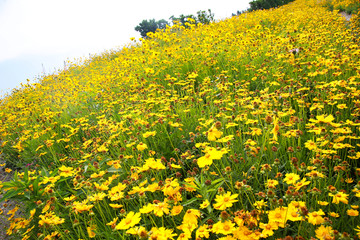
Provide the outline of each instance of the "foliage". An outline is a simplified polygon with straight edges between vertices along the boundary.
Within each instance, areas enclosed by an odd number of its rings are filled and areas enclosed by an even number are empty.
[[[326,6],[329,10],[333,11],[334,10],[338,10],[341,12],[345,12],[349,14],[356,14],[359,12],[360,8],[360,2],[356,0],[325,0],[324,2],[324,6]]]
[[[152,32],[154,33],[157,29],[165,29],[168,24],[169,26],[169,24],[166,20],[162,19],[157,21],[155,19],[152,19],[148,20],[144,20],[135,27],[135,30],[139,32],[143,38],[145,38],[147,37],[147,33]]]
[[[171,20],[173,24],[179,23],[182,25],[187,27],[188,25],[186,24],[197,24],[199,23],[204,24],[208,24],[214,21],[214,15],[209,8],[208,11],[198,11],[196,16],[191,14],[189,15],[184,15],[182,14],[178,17],[171,16],[170,19]]]
[[[46,76],[38,83],[25,85],[0,100],[0,150],[7,161],[6,172],[11,165],[20,168],[9,182],[0,183],[3,199],[20,199],[25,207],[24,216],[16,218],[15,214],[19,208],[3,213],[11,223],[7,233],[17,239],[207,239],[353,239],[360,236],[359,214],[360,198],[360,79],[360,44],[352,32],[359,30],[352,20],[349,27],[337,12],[329,12],[319,0],[297,0],[293,3],[269,10],[255,11],[222,21],[209,24],[180,23],[149,34],[149,38],[136,40],[119,51],[106,52],[80,62],[73,62],[69,68],[57,74]]]
[[[250,7],[248,10],[248,11],[252,11],[259,10],[268,9],[278,7],[289,3],[295,1],[293,0],[254,0],[250,2],[249,1]]]

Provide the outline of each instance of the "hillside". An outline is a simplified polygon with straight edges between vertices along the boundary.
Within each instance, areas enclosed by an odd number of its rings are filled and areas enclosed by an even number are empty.
[[[359,207],[360,203],[360,81],[360,52],[358,38],[358,16],[353,16],[349,24],[335,11],[329,11],[323,0],[297,0],[289,4],[275,9],[245,13],[230,19],[205,25],[176,25],[149,35],[148,39],[133,40],[119,52],[107,52],[79,63],[73,63],[70,68],[57,74],[46,76],[37,83],[25,85],[0,101],[0,149],[8,171],[15,172],[12,181],[0,183],[5,199],[19,199],[22,205],[6,215],[11,223],[7,233],[17,239],[257,239],[265,238],[274,239],[347,239],[360,237]],[[16,211],[23,211],[23,217],[10,217]]]

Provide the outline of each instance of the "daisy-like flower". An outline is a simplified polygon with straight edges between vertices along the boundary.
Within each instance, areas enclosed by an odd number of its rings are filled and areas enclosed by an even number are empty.
[[[223,132],[219,131],[215,126],[215,124],[208,130],[207,135],[209,141],[216,141],[216,139],[220,138],[222,136]]]
[[[325,226],[321,225],[320,227],[315,230],[316,237],[321,240],[323,240],[334,239],[333,235],[334,231],[331,226]]]
[[[321,216],[326,214],[320,209],[319,211],[315,211],[308,214],[308,222],[314,225],[318,225],[324,222],[325,221],[323,217]]]
[[[233,223],[229,220],[223,222],[221,221],[220,221],[213,225],[212,232],[216,233],[217,234],[222,234],[227,235],[232,233],[235,229],[235,223]]]
[[[204,151],[206,152],[205,156],[200,157],[197,161],[197,163],[200,168],[204,168],[206,166],[211,166],[213,162],[213,160],[216,160],[221,159],[224,153],[224,152],[217,150],[214,148],[206,148]]]
[[[279,227],[285,227],[287,211],[287,208],[285,207],[280,207],[282,208],[277,208],[274,210],[269,211],[268,215],[269,221],[269,223],[277,223]]]
[[[263,229],[262,234],[264,238],[271,236],[274,234],[274,230],[277,230],[278,229],[278,225],[276,223],[273,222],[271,223],[264,224],[266,223],[260,223],[260,228]]]
[[[238,194],[235,194],[231,195],[231,192],[227,192],[226,194],[221,195],[217,195],[215,200],[216,202],[217,203],[213,204],[214,208],[218,210],[224,210],[227,208],[232,207],[233,203],[237,202],[239,200],[235,199],[238,197]]]
[[[142,214],[140,213],[135,213],[132,211],[130,212],[129,212],[125,218],[121,220],[119,224],[116,225],[115,229],[118,230],[123,230],[128,229],[134,226],[139,223],[141,219],[140,215]]]
[[[329,193],[330,194],[328,195],[333,197],[333,199],[332,203],[339,204],[341,202],[342,202],[346,204],[348,204],[348,196],[350,195],[342,192],[339,192],[335,194]]]
[[[147,149],[147,145],[144,143],[140,142],[136,147],[139,151],[143,151],[143,150]]]
[[[292,173],[286,173],[285,176],[284,181],[289,185],[294,185],[299,179],[300,181],[300,176],[298,174]]]
[[[348,210],[347,211],[347,215],[352,216],[358,216],[359,215],[359,211],[358,210],[350,209]]]

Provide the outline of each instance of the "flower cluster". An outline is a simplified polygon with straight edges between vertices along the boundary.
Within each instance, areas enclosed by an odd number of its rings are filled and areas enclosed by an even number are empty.
[[[8,212],[1,212],[11,222],[6,234],[25,239],[165,239],[347,239],[360,237],[359,211],[360,199],[360,60],[360,50],[355,27],[350,28],[338,14],[327,10],[321,0],[298,0],[279,8],[245,13],[216,23],[181,26],[177,25],[149,34],[149,38],[134,40],[120,51],[107,52],[73,64],[67,69],[56,74],[43,77],[38,83],[24,85],[0,100],[0,152],[7,161],[6,170],[16,169],[12,181],[0,183],[5,199],[18,199],[24,204]],[[17,211],[23,211],[22,217],[14,217]]]

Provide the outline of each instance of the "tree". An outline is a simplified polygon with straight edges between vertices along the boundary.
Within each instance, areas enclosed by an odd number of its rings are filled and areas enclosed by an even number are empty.
[[[182,14],[178,17],[171,16],[170,19],[174,25],[177,22],[186,27],[186,24],[184,23],[192,23],[199,24],[197,23],[208,24],[214,21],[214,15],[209,8],[208,11],[201,11],[201,10],[197,12],[197,16],[191,15],[193,14],[188,15],[184,15]]]
[[[249,11],[253,11],[263,9],[268,9],[276,7],[287,4],[295,0],[254,0],[249,3],[250,5]]]
[[[165,29],[167,24],[168,26],[169,24],[166,20],[162,19],[158,21],[154,20],[156,19],[151,19],[149,20],[143,20],[139,25],[135,27],[135,30],[139,32],[143,38],[146,38],[148,32],[154,32],[158,29]]]

